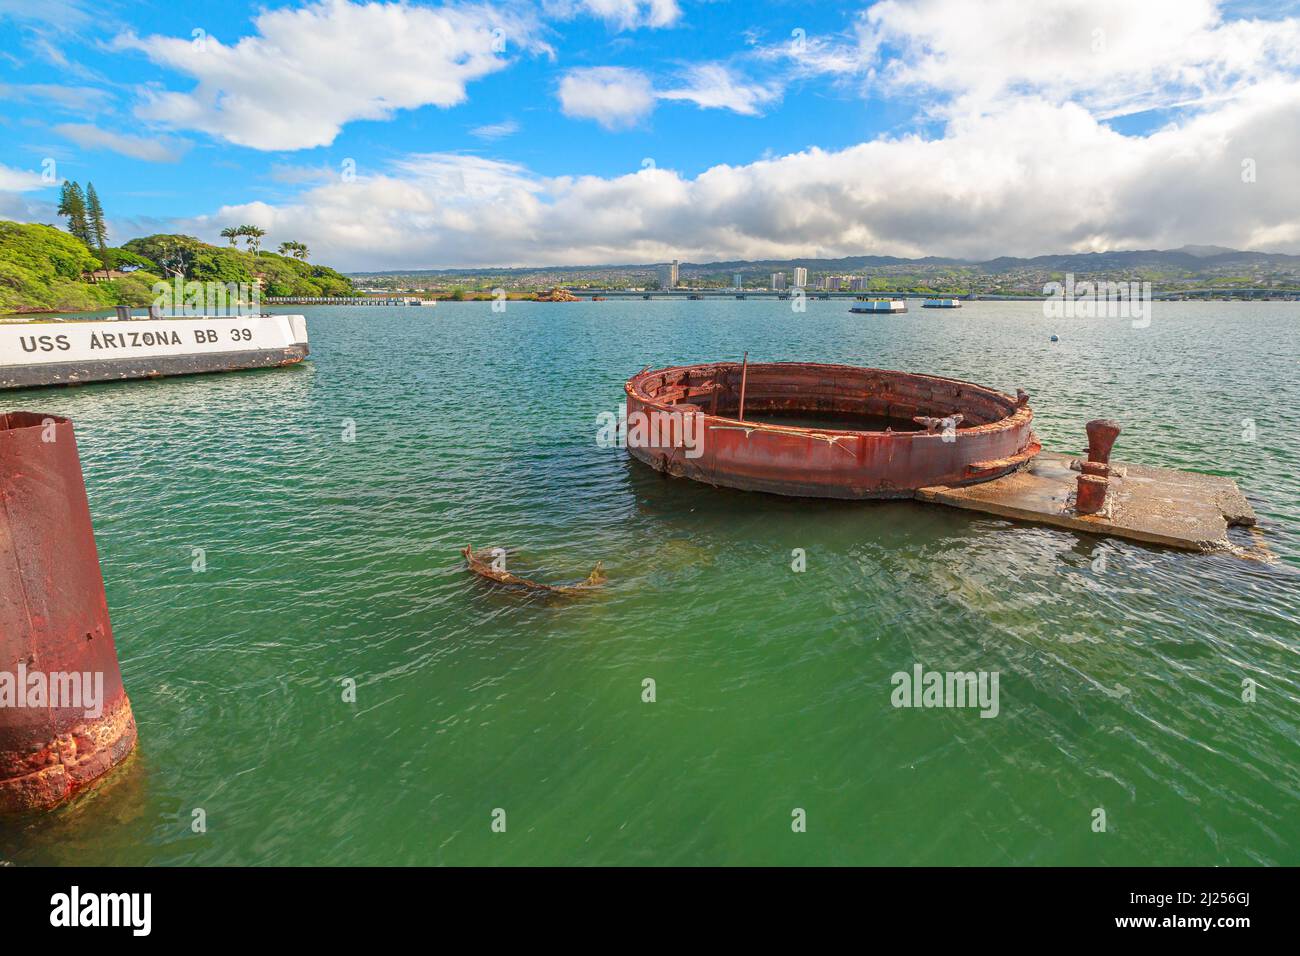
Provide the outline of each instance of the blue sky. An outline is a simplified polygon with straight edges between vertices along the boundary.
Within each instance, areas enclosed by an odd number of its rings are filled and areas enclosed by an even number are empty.
[[[1215,4],[1209,0],[1049,1],[889,0],[880,4],[650,0],[550,0],[542,3],[232,2],[0,2],[0,216],[51,222],[55,188],[40,173],[96,184],[116,240],[173,228],[212,240],[221,226],[255,221],[277,238],[308,241],[319,260],[349,268],[533,264],[871,253],[986,256],[1203,242],[1300,252],[1297,182],[1300,25],[1294,4]]]

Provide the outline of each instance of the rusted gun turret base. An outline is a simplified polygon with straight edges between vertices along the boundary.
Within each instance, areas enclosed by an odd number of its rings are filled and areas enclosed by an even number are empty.
[[[934,486],[917,490],[916,499],[1011,518],[1192,551],[1237,551],[1228,541],[1228,526],[1253,526],[1256,520],[1254,511],[1232,479],[1141,465],[1113,465],[1105,508],[1097,515],[1079,515],[1074,498],[1079,472],[1070,467],[1072,456],[1042,452],[1022,470],[985,483],[961,487]]]

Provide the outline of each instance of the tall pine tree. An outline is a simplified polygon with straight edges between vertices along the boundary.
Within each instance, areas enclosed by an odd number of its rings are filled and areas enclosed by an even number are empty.
[[[60,200],[57,213],[68,218],[68,232],[88,246],[92,245],[90,228],[87,222],[85,197],[78,183],[74,181],[65,181],[61,189]]]
[[[107,244],[107,232],[102,207],[92,183],[88,182],[86,190],[86,218],[88,229],[88,235],[93,242],[93,246],[101,252],[105,251]]]

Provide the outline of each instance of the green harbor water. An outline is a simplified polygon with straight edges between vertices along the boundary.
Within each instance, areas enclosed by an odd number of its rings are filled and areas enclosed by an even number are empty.
[[[1038,304],[992,302],[888,316],[850,316],[847,301],[811,301],[800,315],[786,301],[613,301],[562,305],[445,303],[433,309],[309,307],[312,359],[297,368],[3,394],[3,406],[69,415],[75,423],[123,673],[139,725],[139,751],[96,792],[50,815],[2,825],[0,861],[30,864],[937,864],[1205,865],[1300,864],[1300,303],[1159,303],[1148,329],[1121,319],[1045,319]],[[1233,476],[1250,496],[1274,563],[1176,553],[907,502],[845,503],[779,499],[664,478],[596,441],[597,414],[618,409],[624,380],[644,366],[741,357],[757,361],[832,361],[936,373],[1030,394],[1045,448],[1079,452],[1086,420],[1105,415],[1124,425],[1116,458]],[[1000,711],[893,708],[891,675],[913,669],[999,672]],[[509,593],[465,572],[464,545],[509,547],[513,569],[545,581],[577,581],[603,560],[608,586],[576,601]],[[795,808],[806,811],[806,833],[791,829]],[[343,680],[356,680],[356,703],[343,701]],[[805,550],[806,571],[791,570],[793,549]],[[1258,683],[1257,700],[1242,701],[1245,679]]]

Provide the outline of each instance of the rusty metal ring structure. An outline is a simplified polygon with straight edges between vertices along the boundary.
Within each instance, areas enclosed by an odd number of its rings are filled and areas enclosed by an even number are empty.
[[[1019,468],[1042,450],[1032,430],[1033,412],[1023,391],[1014,397],[980,385],[936,376],[835,364],[797,363],[742,364],[731,362],[643,370],[626,382],[629,454],[661,471],[720,486],[792,496],[855,499],[912,497],[917,489],[940,485],[957,486],[991,480]],[[805,427],[764,422],[762,417],[781,416],[859,418],[871,428]],[[689,447],[679,439],[685,424],[698,439]]]

